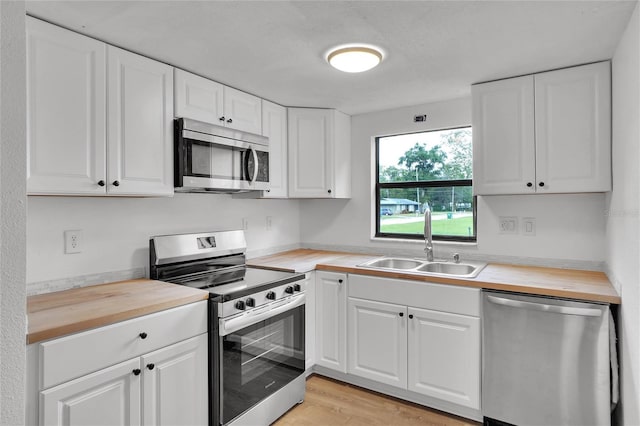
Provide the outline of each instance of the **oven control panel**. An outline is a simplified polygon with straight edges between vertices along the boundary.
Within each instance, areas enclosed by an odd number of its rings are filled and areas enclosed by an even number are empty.
[[[223,318],[255,308],[289,297],[305,292],[307,283],[306,279],[278,286],[271,288],[232,300],[221,303],[218,312],[218,317]]]

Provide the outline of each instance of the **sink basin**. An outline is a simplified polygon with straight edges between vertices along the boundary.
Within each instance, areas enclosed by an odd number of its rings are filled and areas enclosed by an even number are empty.
[[[416,260],[411,259],[397,258],[381,258],[365,264],[367,267],[376,268],[380,268],[401,270],[405,270],[414,269],[424,264],[424,262]]]
[[[427,263],[417,268],[417,271],[451,275],[467,275],[472,274],[475,270],[477,267],[469,264],[462,264],[439,262],[433,262],[431,263]]]
[[[461,263],[455,263],[451,261],[435,261],[431,262],[424,260],[393,257],[382,257],[357,266],[364,268],[380,269],[419,275],[446,276],[464,278],[475,278],[479,273],[487,264],[483,262],[469,261]]]

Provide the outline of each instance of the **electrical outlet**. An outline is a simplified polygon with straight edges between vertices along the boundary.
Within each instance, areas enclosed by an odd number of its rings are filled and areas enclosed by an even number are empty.
[[[247,230],[249,229],[249,221],[247,217],[243,217],[245,218],[242,218],[242,229],[246,231]]]
[[[64,243],[65,254],[82,253],[82,230],[68,230],[64,232],[64,239],[65,245]]]
[[[518,234],[518,217],[504,217],[500,216],[499,219],[499,234]]]
[[[522,229],[523,235],[530,236],[535,236],[536,234],[536,219],[532,217],[525,217],[521,220],[523,220]]]
[[[266,230],[269,231],[272,229],[272,218],[271,216],[267,216],[266,219]]]

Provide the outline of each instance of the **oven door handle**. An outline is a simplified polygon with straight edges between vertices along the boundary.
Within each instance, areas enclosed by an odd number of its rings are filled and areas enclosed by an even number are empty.
[[[287,299],[286,302],[279,305],[271,309],[267,309],[257,312],[251,312],[227,319],[219,319],[219,335],[224,336],[264,320],[295,308],[304,304],[306,299],[304,293]]]

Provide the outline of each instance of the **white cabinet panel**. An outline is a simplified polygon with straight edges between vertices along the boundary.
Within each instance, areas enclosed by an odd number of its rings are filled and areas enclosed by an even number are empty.
[[[29,194],[73,194],[100,195],[105,193],[105,187],[97,183],[106,179],[105,161],[106,125],[106,44],[27,16],[26,20],[27,36],[27,163],[27,190]]]
[[[310,370],[316,362],[316,293],[315,272],[307,272],[305,279],[306,283],[305,290],[306,303],[305,304],[305,369]]]
[[[473,136],[473,180],[474,194],[488,195],[493,194],[522,194],[535,192],[534,90],[533,75],[510,79],[472,86],[473,104],[472,108]]]
[[[347,352],[346,337],[347,297],[347,278],[346,274],[317,271],[316,276],[316,364],[346,373],[346,356]]]
[[[238,90],[224,86],[224,108],[225,126],[239,130],[257,134],[262,134],[262,103],[260,98]]]
[[[286,108],[276,104],[263,100],[262,103],[262,134],[269,138],[269,156],[270,190],[263,192],[262,196],[266,198],[288,198],[288,181],[287,114]]]
[[[208,418],[208,390],[207,333],[170,346],[149,354],[142,357],[143,379],[143,425],[152,426],[206,425]]]
[[[462,315],[413,308],[409,308],[408,355],[408,389],[416,392],[478,410],[480,406],[480,319]]]
[[[594,64],[548,72],[535,75],[536,157],[536,171],[537,190],[552,193],[562,192],[607,191],[611,190],[611,150],[610,141],[611,127],[610,123],[611,111],[610,62],[602,62]]]
[[[223,116],[223,90],[224,86],[219,83],[179,69],[174,69],[175,85],[175,117],[188,118],[200,121],[216,124],[224,125],[224,120],[220,121]]]
[[[350,117],[335,110],[304,108],[288,108],[289,164],[289,196],[293,198],[349,198],[351,194],[351,170],[350,166],[351,150],[350,144],[351,134]]]
[[[398,387],[407,388],[407,308],[402,306],[353,298],[348,298],[348,373],[367,378]]]
[[[41,412],[40,424],[44,425],[73,426],[86,426],[141,425],[141,389],[140,360],[136,358],[119,364],[41,392],[40,396]],[[137,376],[134,371],[138,372]]]
[[[109,181],[107,185],[109,193],[116,195],[173,195],[173,69],[169,66],[109,45],[108,50],[108,103],[109,107],[108,156]]]

